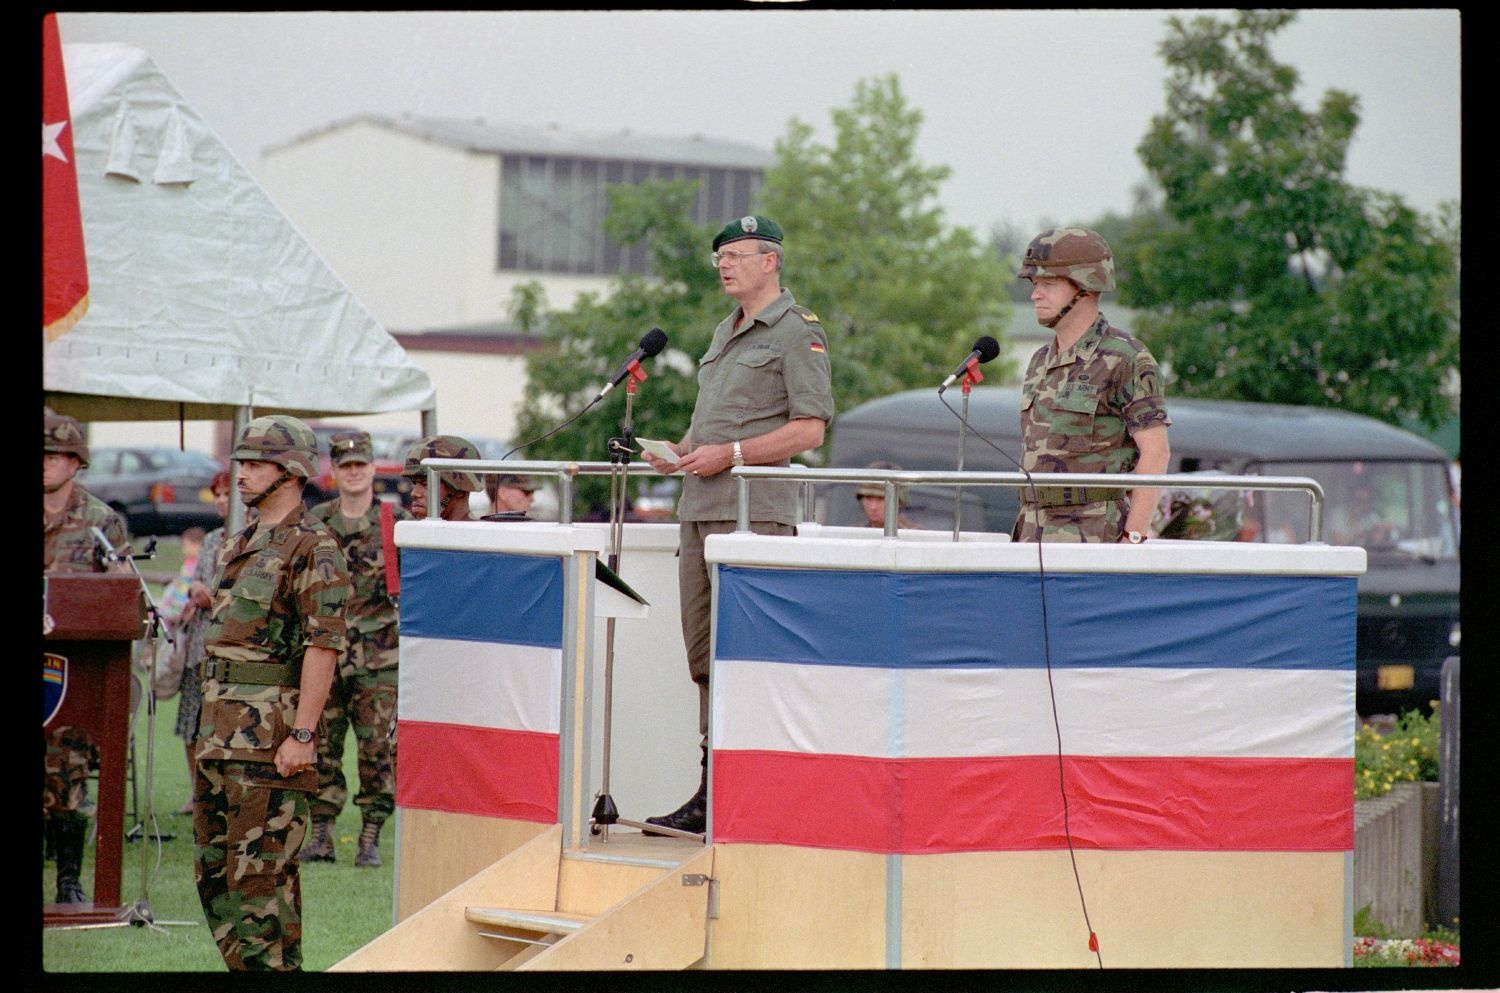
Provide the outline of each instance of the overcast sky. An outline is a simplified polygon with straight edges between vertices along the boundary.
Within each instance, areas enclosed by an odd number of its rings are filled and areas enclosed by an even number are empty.
[[[831,109],[849,106],[858,80],[895,72],[910,104],[924,113],[918,152],[924,163],[953,168],[940,194],[950,222],[984,234],[1003,221],[1028,230],[1049,222],[1084,222],[1131,207],[1131,189],[1146,177],[1135,148],[1164,102],[1164,65],[1157,51],[1172,10],[805,11],[769,6],[745,11],[273,12],[230,14],[59,14],[62,42],[121,42],[142,47],[248,169],[258,174],[261,149],[359,113],[478,117],[593,131],[623,129],[667,135],[699,133],[772,147],[794,116],[813,126],[820,142],[832,142]],[[1423,212],[1460,195],[1460,29],[1458,10],[1308,10],[1278,36],[1273,54],[1301,72],[1300,100],[1310,110],[1329,87],[1357,95],[1362,119],[1347,162],[1349,181],[1398,193]]]

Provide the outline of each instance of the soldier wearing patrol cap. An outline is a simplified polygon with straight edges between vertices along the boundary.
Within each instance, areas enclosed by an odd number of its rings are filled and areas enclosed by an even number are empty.
[[[492,515],[501,514],[511,518],[528,516],[538,485],[527,477],[514,474],[488,475],[485,480],[485,489],[490,501]]]
[[[1098,307],[1101,293],[1115,289],[1115,265],[1107,241],[1090,229],[1070,227],[1045,231],[1029,244],[1018,277],[1033,282],[1031,297],[1039,323],[1055,331],[1054,340],[1033,354],[1023,381],[1021,411],[1024,469],[1034,472],[1163,474],[1169,466],[1168,418],[1155,359],[1143,343],[1108,322]],[[1155,488],[1040,487],[1022,489],[1022,502],[1013,533],[1015,541],[1144,542],[1158,497]]]
[[[733,532],[737,516],[736,486],[728,470],[738,465],[787,465],[793,456],[820,446],[834,412],[827,338],[815,313],[799,305],[779,283],[784,261],[783,230],[774,220],[756,215],[731,220],[713,239],[710,260],[726,293],[738,303],[734,310],[716,327],[710,345],[699,363],[697,401],[688,431],[672,448],[681,458],[672,464],[647,453],[648,462],[660,473],[681,472],[679,575],[682,626],[691,677],[698,684],[704,775],[695,794],[676,811],[646,821],[673,830],[702,833],[706,824],[706,764],[711,586],[702,548],[707,535]],[[763,534],[791,535],[794,531],[794,484],[763,482],[750,488],[751,530]]]
[[[44,572],[97,572],[125,570],[123,563],[109,563],[93,532],[98,529],[116,549],[128,542],[127,526],[117,513],[75,481],[76,474],[89,465],[89,451],[82,426],[74,417],[44,412],[43,494],[44,504]],[[89,772],[98,768],[99,751],[85,727],[57,726],[47,736],[44,758],[43,824],[46,844],[56,862],[56,903],[86,903],[86,896],[80,881],[86,837],[95,805],[88,792]]]
[[[885,509],[886,503],[885,486],[882,482],[871,481],[858,484],[855,494],[865,516],[865,526],[884,529]],[[890,470],[900,470],[900,465],[885,461],[875,461],[866,466],[867,469]],[[898,528],[910,528],[914,526],[905,516],[900,514],[898,509]],[[897,490],[898,508],[906,506],[906,499],[898,485]]]
[[[339,657],[345,649],[345,606],[350,594],[349,574],[337,538],[303,506],[303,488],[319,463],[316,438],[304,422],[281,414],[252,419],[243,429],[230,458],[239,463],[237,486],[244,504],[256,511],[255,519],[225,543],[207,629],[194,784],[195,880],[212,936],[230,970],[300,970],[302,960],[299,853],[307,836],[311,794],[317,789],[316,732]]]
[[[420,463],[429,458],[480,460],[481,456],[476,446],[461,437],[453,435],[435,435],[422,439],[409,449],[401,474],[413,481],[412,498],[412,514],[419,520],[428,516],[429,496],[427,482],[428,472]],[[446,470],[439,473],[438,518],[445,520],[470,520],[468,494],[479,491],[483,486],[477,473]]]
[[[387,563],[393,565],[398,551],[387,544],[381,515],[388,515],[392,523],[413,517],[402,507],[375,499],[372,438],[366,431],[352,430],[333,434],[328,451],[339,495],[312,508],[311,515],[324,523],[338,540],[351,576],[352,591],[345,610],[348,649],[340,662],[323,714],[323,728],[318,740],[318,792],[312,801],[313,835],[301,854],[302,861],[336,861],[334,823],[349,796],[341,764],[346,735],[352,723],[357,745],[359,790],[353,802],[361,811],[362,824],[354,866],[380,867],[378,844],[382,826],[394,811],[395,755],[394,726],[397,708],[399,632],[397,605],[387,586]]]

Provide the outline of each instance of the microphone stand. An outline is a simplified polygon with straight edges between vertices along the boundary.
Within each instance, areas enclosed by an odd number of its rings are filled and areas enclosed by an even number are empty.
[[[623,529],[628,493],[628,470],[634,446],[633,407],[638,382],[648,378],[637,363],[632,363],[626,387],[626,402],[622,436],[609,439],[608,446],[610,473],[610,537],[607,564],[612,571],[618,572],[623,541]],[[591,814],[591,832],[607,843],[609,826],[621,822],[616,805],[610,793],[610,777],[612,722],[612,690],[615,630],[616,618],[611,616],[606,619],[602,771],[601,789]]]
[[[960,429],[957,468],[960,473],[964,469],[969,407],[972,386],[984,379],[978,368],[978,362],[971,361],[965,371],[962,381],[962,415],[960,419]],[[962,499],[960,486],[955,484],[955,501],[953,541],[958,543],[960,536]]]
[[[135,563],[136,558],[149,559],[155,556],[155,541],[154,537],[139,556],[129,549],[123,552],[108,546],[105,552],[106,561],[125,562],[139,583],[149,619],[147,638],[150,647],[147,680],[143,693],[147,714],[145,777],[145,809],[143,818],[137,810],[137,822],[126,835],[127,840],[145,836],[145,823],[155,823],[154,807],[152,802],[156,702],[154,693],[156,650],[163,633],[168,644],[175,644],[170,629],[165,629],[159,609],[151,595],[149,586]],[[129,926],[162,930],[163,926],[198,926],[196,921],[156,921],[149,903],[149,856],[143,843],[140,898],[132,905],[121,909],[115,922],[78,925],[73,929],[93,929]],[[153,831],[150,837],[160,843],[176,836]]]

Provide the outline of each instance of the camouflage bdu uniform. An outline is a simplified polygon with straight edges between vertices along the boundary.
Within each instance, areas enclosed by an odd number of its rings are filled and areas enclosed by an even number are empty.
[[[53,729],[47,738],[44,762],[43,816],[46,848],[57,861],[57,903],[86,902],[80,880],[82,856],[90,818],[96,809],[88,794],[89,771],[98,769],[99,752],[86,728],[62,726]],[[68,502],[59,518],[49,519],[44,510],[44,572],[103,572],[106,568],[91,529],[98,527],[116,548],[129,542],[126,525],[118,514],[75,481]],[[89,466],[89,452],[81,424],[68,415],[47,414],[44,418],[44,452],[76,455],[82,469]]]
[[[99,549],[91,529],[97,526],[115,547],[123,546],[129,539],[126,523],[114,510],[74,480],[70,499],[61,517],[49,521],[44,512],[44,571],[83,572],[104,572]],[[44,453],[63,453],[78,456],[82,470],[89,466],[88,450],[80,424],[72,417],[53,414],[44,418]]]
[[[1170,425],[1154,358],[1140,341],[1110,324],[1102,313],[1071,347],[1058,354],[1056,339],[1032,355],[1023,382],[1020,413],[1024,450],[1022,465],[1029,472],[1129,473],[1141,454],[1131,435],[1145,428]],[[1119,541],[1129,509],[1129,490],[1112,488],[1040,486],[1021,490],[1021,507],[1011,536],[1018,541]],[[1080,295],[1115,289],[1114,263],[1108,244],[1096,233],[1084,228],[1060,228],[1041,233],[1028,247],[1019,278],[1059,277],[1071,280]],[[1045,326],[1055,327],[1072,303]]]
[[[381,503],[377,499],[362,517],[351,520],[342,515],[337,497],[312,508],[311,515],[324,523],[338,540],[351,576],[351,594],[345,609],[348,650],[341,660],[325,709],[318,744],[318,792],[311,805],[316,841],[326,840],[320,860],[333,861],[332,839],[319,836],[332,831],[322,823],[333,821],[344,807],[348,793],[342,767],[342,753],[346,734],[352,721],[357,742],[359,791],[354,801],[365,824],[381,825],[394,811],[396,745],[393,736],[397,705],[399,628],[397,605],[386,587],[386,555],[396,549],[385,549],[381,525]],[[397,505],[391,508],[394,520],[411,520],[413,515]],[[362,461],[371,461],[367,434],[358,452]],[[333,437],[334,461],[338,465],[341,434]],[[311,843],[302,855],[305,862],[314,859]]]
[[[280,777],[273,760],[296,717],[304,649],[318,647],[343,652],[345,642],[344,606],[349,594],[349,575],[335,537],[300,507],[269,528],[253,522],[227,542],[219,560],[219,579],[204,640],[206,652],[194,789],[195,879],[211,932],[229,968],[295,970],[301,967],[301,899],[297,855],[306,837],[310,795],[317,787],[315,767],[291,777]],[[276,415],[249,423],[232,458],[282,462],[293,475],[308,476],[317,452],[311,431],[294,419]],[[271,449],[247,450],[247,441],[275,437],[295,427],[290,458]]]
[[[1112,325],[1102,315],[1072,348],[1057,356],[1052,343],[1037,351],[1031,360],[1022,387],[1021,410],[1024,468],[1031,472],[1129,473],[1140,455],[1130,434],[1143,428],[1169,425],[1154,359],[1140,342]],[[1047,541],[1118,541],[1129,506],[1128,491],[1099,488],[1038,486],[1038,503],[1032,504],[1030,490],[1022,489],[1022,506],[1012,538],[1019,541]]]
[[[60,904],[87,902],[80,880],[82,858],[89,820],[95,814],[95,803],[89,798],[88,783],[91,773],[98,770],[100,755],[87,729],[73,726],[59,726],[50,733],[45,744],[43,807],[45,840],[57,863],[56,902]]]

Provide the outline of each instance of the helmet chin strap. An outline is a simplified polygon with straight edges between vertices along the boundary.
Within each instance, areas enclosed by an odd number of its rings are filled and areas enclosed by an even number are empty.
[[[440,482],[440,507],[442,511],[441,516],[445,516],[448,509],[458,503],[460,499],[467,499],[468,493],[455,487],[450,487],[446,484]]]
[[[281,471],[277,478],[264,490],[258,494],[244,499],[245,505],[250,508],[255,508],[292,477],[285,467],[281,467]]]
[[[1067,314],[1071,311],[1078,301],[1086,295],[1086,292],[1075,284],[1075,294],[1071,299],[1052,319],[1039,322],[1044,326],[1050,329],[1054,329]]]

